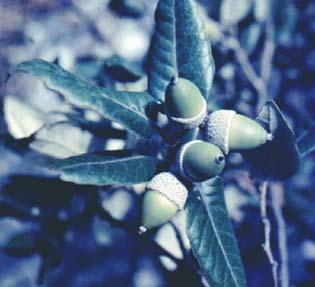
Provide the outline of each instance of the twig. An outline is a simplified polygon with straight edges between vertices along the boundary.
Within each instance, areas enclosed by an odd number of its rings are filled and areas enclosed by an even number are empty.
[[[247,55],[247,54],[241,46],[237,38],[231,36],[227,36],[229,37],[223,38],[223,44],[228,48],[234,51],[236,57],[241,67],[241,68],[251,84],[252,84],[255,89],[259,92],[263,89],[264,89],[264,84],[262,80],[258,75],[251,64]]]
[[[278,228],[278,246],[281,260],[280,273],[280,283],[281,287],[288,287],[289,285],[288,257],[288,253],[286,233],[286,226],[282,211],[282,208],[284,204],[284,193],[283,186],[279,184],[273,186],[271,196],[272,206]]]
[[[264,83],[257,73],[256,72],[250,62],[247,54],[245,50],[242,48],[240,43],[238,39],[233,35],[225,35],[226,30],[225,27],[218,22],[212,19],[210,20],[214,23],[215,23],[217,30],[218,28],[219,36],[219,40],[222,45],[227,48],[232,50],[234,52],[237,59],[239,63],[241,68],[251,84],[255,88],[258,93],[262,91],[264,88]]]
[[[266,32],[264,48],[262,53],[261,62],[260,78],[261,78],[266,88],[265,89],[260,95],[259,99],[257,103],[257,109],[258,109],[265,103],[268,98],[268,90],[267,88],[269,84],[272,70],[272,66],[275,49],[274,34],[274,25],[271,17],[270,16],[266,23]]]
[[[264,47],[262,54],[260,74],[257,73],[250,62],[250,61],[246,52],[242,47],[238,39],[234,35],[224,36],[222,25],[216,22],[218,28],[221,36],[220,41],[224,46],[232,50],[235,54],[237,60],[241,68],[248,80],[255,89],[258,94],[257,110],[264,104],[268,98],[268,87],[270,79],[275,48],[274,37],[274,26],[272,21],[268,20],[266,24],[266,35]]]
[[[262,79],[265,83],[269,82],[272,69],[272,65],[275,48],[274,37],[274,29],[273,25],[269,20],[266,25],[266,37],[263,51],[261,61],[261,70],[260,74]]]
[[[271,225],[267,215],[267,202],[268,182],[264,181],[260,186],[260,209],[261,217],[264,227],[264,242],[262,246],[266,254],[271,265],[272,270],[272,274],[274,283],[274,287],[278,287],[278,264],[276,260],[275,260],[271,249],[270,242]]]

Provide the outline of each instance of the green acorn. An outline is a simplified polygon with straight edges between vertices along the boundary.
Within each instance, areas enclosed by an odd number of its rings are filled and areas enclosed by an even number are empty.
[[[238,151],[252,149],[257,147],[271,140],[272,140],[272,135],[268,133],[263,127],[253,120],[245,116],[238,114],[232,110],[219,110],[212,113],[206,118],[204,126],[207,141],[216,145],[227,155],[230,151]]]
[[[203,121],[207,114],[207,106],[206,102],[199,89],[196,85],[187,79],[174,77],[168,86],[166,90],[165,99],[165,110],[167,115],[170,120],[181,125],[186,128],[194,128],[199,126]]]
[[[168,172],[163,172],[153,177],[151,181],[147,185],[146,192],[144,196],[142,208],[142,225],[139,229],[139,233],[143,233],[147,230],[161,225],[171,220],[178,210],[183,209],[187,199],[188,191],[184,185],[172,174]]]
[[[182,146],[178,154],[177,159],[177,163],[178,169],[182,176],[187,179],[194,182],[199,182],[207,180],[220,174],[224,167],[225,163],[225,159],[224,155],[220,149],[216,145],[202,141],[198,140],[194,140],[189,142]]]

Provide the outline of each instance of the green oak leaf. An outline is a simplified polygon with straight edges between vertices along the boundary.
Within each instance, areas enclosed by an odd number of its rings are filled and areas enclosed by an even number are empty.
[[[211,87],[214,73],[214,64],[209,41],[206,34],[194,0],[160,0],[155,13],[155,17],[156,25],[149,52],[148,65],[148,74],[149,80],[148,84],[149,92],[155,98],[163,101],[166,88],[172,77],[178,75],[191,81],[198,86],[205,98],[207,98]]]
[[[158,160],[153,157],[137,155],[127,155],[128,151],[103,151],[105,152],[89,153],[64,159],[59,159],[50,163],[50,166],[60,171],[60,176],[62,180],[79,184],[84,184],[101,186],[105,185],[116,184],[132,185],[149,181],[156,173],[158,164]]]
[[[31,74],[43,81],[46,87],[59,93],[65,97],[66,101],[77,107],[91,109],[95,111],[105,118],[118,122],[127,129],[143,137],[150,138],[152,134],[152,127],[149,119],[145,114],[152,100],[149,94],[137,92],[117,91],[99,87],[84,81],[69,72],[54,64],[38,59],[34,60],[26,61],[16,66],[13,72],[19,72]]]
[[[187,228],[192,250],[199,263],[202,270],[207,279],[210,286],[215,287],[242,287],[246,286],[246,280],[237,242],[235,238],[231,223],[228,216],[222,186],[221,179],[217,177],[203,184],[200,189],[196,189],[191,192],[185,207],[187,215]]]
[[[282,180],[289,178],[297,172],[300,162],[300,157],[295,138],[294,132],[288,124],[279,108],[274,101],[269,101],[263,106],[262,110],[256,120],[261,125],[270,133],[273,135],[273,139],[261,146],[255,149],[246,151],[242,153],[249,164],[251,172],[256,176],[263,179]]]

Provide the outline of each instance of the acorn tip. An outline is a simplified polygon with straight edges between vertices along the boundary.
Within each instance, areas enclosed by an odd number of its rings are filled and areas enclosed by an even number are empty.
[[[271,133],[267,133],[266,139],[268,140],[266,141],[272,141],[273,139],[273,135]]]
[[[144,226],[140,226],[138,230],[138,234],[141,235],[143,235],[147,230],[148,229]]]

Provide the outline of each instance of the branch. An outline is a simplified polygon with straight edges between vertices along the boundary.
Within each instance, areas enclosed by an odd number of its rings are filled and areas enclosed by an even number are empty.
[[[274,283],[274,287],[278,287],[278,264],[276,260],[274,258],[271,248],[270,241],[271,225],[267,215],[267,202],[268,182],[264,181],[260,186],[260,209],[261,217],[264,227],[264,242],[262,246],[267,256],[272,269],[272,274]]]
[[[234,51],[236,57],[244,73],[248,79],[249,81],[257,91],[260,91],[263,87],[263,83],[259,76],[257,74],[250,62],[246,52],[244,50],[241,46],[239,42],[236,38],[232,36],[228,36],[228,37],[223,38],[223,44],[228,48]]]
[[[246,52],[241,46],[239,41],[236,36],[231,35],[225,36],[224,33],[224,29],[220,23],[214,22],[218,30],[220,36],[219,40],[226,48],[231,49],[234,53],[239,64],[241,68],[248,80],[258,93],[258,97],[257,108],[258,109],[265,103],[268,98],[268,87],[270,79],[275,48],[274,37],[274,27],[273,23],[271,19],[269,19],[266,24],[266,35],[264,47],[262,54],[260,74],[257,73],[250,62],[250,61]]]
[[[233,51],[245,75],[248,79],[249,81],[256,90],[259,91],[263,88],[263,84],[264,84],[262,80],[256,72],[250,62],[246,52],[241,46],[239,40],[233,35],[225,35],[226,29],[222,24],[218,22],[213,19],[210,20],[214,23],[218,33],[218,41],[225,47]]]
[[[284,204],[284,193],[283,186],[279,184],[273,186],[271,196],[272,206],[275,217],[278,227],[278,246],[281,260],[280,275],[280,279],[281,287],[289,287],[289,282],[288,259],[288,253],[286,233],[286,226],[282,211],[282,208]]]
[[[262,54],[261,63],[260,77],[262,80],[266,88],[264,92],[260,96],[257,105],[258,110],[267,100],[269,96],[268,95],[268,90],[267,88],[269,84],[272,70],[272,66],[275,49],[274,36],[274,25],[272,20],[270,16],[266,24],[266,33],[264,47]]]
[[[266,37],[263,51],[261,61],[261,70],[260,75],[262,79],[265,83],[269,83],[270,77],[272,70],[272,66],[273,58],[275,50],[274,35],[274,27],[273,25],[269,20],[266,25]]]

